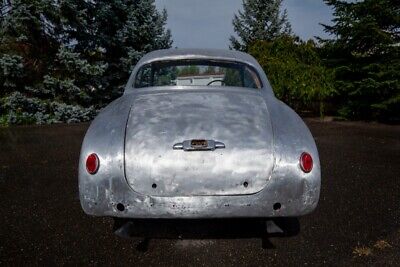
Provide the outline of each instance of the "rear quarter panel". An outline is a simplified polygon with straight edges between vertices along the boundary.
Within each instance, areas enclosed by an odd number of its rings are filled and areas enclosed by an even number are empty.
[[[88,214],[94,214],[98,211],[104,210],[104,206],[110,206],[111,202],[99,203],[99,202],[112,199],[114,192],[125,192],[118,189],[126,185],[124,171],[124,141],[126,124],[131,105],[131,98],[128,94],[114,101],[101,111],[91,124],[86,134],[82,145],[79,163],[79,187],[81,204],[84,211]],[[98,172],[93,175],[88,174],[85,164],[86,158],[92,153],[96,153],[100,161],[100,166]]]
[[[288,202],[300,194],[297,190],[304,190],[304,195],[303,203],[306,208],[302,213],[307,214],[314,210],[317,205],[319,198],[321,182],[321,171],[318,150],[312,135],[308,128],[301,118],[289,107],[284,103],[272,96],[265,97],[268,106],[271,119],[274,137],[274,143],[275,163],[271,179],[284,181],[297,180],[302,180],[302,188],[287,186],[285,193]],[[299,162],[300,156],[304,152],[308,152],[313,157],[313,170],[309,173],[305,173],[301,171]]]

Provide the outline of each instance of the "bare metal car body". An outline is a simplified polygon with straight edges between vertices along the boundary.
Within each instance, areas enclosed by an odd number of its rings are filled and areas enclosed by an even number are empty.
[[[188,50],[175,49],[155,51],[146,55],[136,65],[128,82],[123,96],[113,102],[100,112],[87,131],[82,147],[79,168],[79,183],[80,199],[83,210],[90,215],[126,218],[202,218],[302,216],[314,210],[319,199],[321,177],[318,152],[312,136],[300,117],[291,109],[276,98],[262,69],[253,57],[241,52],[218,50]],[[135,88],[134,81],[138,71],[141,67],[152,62],[182,59],[206,59],[245,63],[258,73],[262,85],[261,89],[232,87],[178,86]],[[95,152],[100,162],[99,170],[93,175],[88,173],[85,166],[86,157]],[[299,167],[299,157],[305,151],[313,157],[313,170],[307,174]],[[188,151],[205,144],[204,149]]]

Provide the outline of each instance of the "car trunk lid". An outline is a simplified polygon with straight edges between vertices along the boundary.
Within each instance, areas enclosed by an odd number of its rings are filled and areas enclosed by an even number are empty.
[[[242,92],[230,91],[220,91],[210,92],[198,90],[179,92],[155,93],[138,95],[133,101],[129,118],[127,124],[125,146],[125,170],[127,182],[138,193],[155,196],[190,196],[233,195],[252,194],[264,189],[270,177],[274,162],[273,147],[273,136],[268,111],[265,102],[259,93],[250,93],[244,88]],[[183,149],[184,142],[187,147],[201,149]],[[204,149],[205,145],[212,146],[212,149]]]

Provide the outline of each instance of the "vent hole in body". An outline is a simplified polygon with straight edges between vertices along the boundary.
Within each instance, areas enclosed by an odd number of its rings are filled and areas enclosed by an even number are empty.
[[[153,183],[152,186],[153,189],[157,188],[157,184]]]
[[[246,189],[248,186],[248,182],[244,182],[243,185]]]
[[[125,208],[123,204],[122,203],[118,203],[117,206],[117,210],[121,211],[121,212],[125,210]]]
[[[273,205],[273,209],[276,211],[280,210],[281,208],[281,203],[276,203]]]

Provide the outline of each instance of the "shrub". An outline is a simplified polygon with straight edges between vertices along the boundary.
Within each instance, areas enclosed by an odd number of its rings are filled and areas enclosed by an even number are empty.
[[[253,55],[258,61],[265,71],[267,75],[276,96],[299,112],[309,112],[318,113],[323,117],[325,103],[328,97],[332,96],[335,92],[333,84],[333,74],[329,69],[325,68],[318,54],[318,49],[313,41],[304,42],[296,38],[289,36],[284,36],[270,42],[264,41],[257,41],[250,46],[249,53]]]

